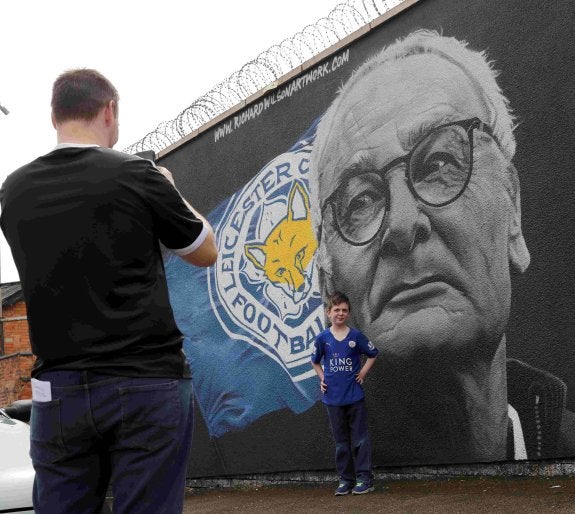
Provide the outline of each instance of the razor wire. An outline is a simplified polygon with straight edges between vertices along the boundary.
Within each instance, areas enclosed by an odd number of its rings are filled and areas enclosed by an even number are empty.
[[[152,131],[123,150],[129,154],[153,149],[156,153],[172,145],[254,94],[272,84],[280,78],[399,4],[404,0],[348,0],[337,5],[328,15],[305,27],[301,31],[266,50],[196,100],[171,120],[162,122]]]

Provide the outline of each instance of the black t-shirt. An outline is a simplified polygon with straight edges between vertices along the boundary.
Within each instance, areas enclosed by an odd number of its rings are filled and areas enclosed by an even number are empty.
[[[37,358],[31,376],[37,376],[41,371],[60,369],[89,369],[104,373],[127,376],[186,377],[189,371],[182,349],[183,336],[176,326],[168,295],[160,244],[184,254],[201,241],[205,234],[203,224],[188,208],[178,192],[150,161],[112,150],[98,147],[69,147],[55,150],[12,173],[0,189],[1,227],[10,246],[19,273],[26,302],[32,349]]]

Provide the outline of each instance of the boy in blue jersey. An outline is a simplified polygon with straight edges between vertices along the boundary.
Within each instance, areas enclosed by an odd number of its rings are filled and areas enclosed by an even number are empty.
[[[362,332],[346,325],[350,312],[350,303],[348,297],[340,292],[333,292],[328,298],[325,311],[332,325],[317,336],[311,359],[313,367],[320,379],[320,386],[323,402],[326,406],[336,446],[336,469],[341,481],[334,495],[365,494],[374,490],[371,466],[371,443],[368,432],[367,415],[362,384],[368,372],[374,364],[378,351]],[[361,365],[361,354],[368,356],[365,363]]]

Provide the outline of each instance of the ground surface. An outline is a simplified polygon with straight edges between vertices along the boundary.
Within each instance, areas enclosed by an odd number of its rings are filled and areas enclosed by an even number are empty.
[[[367,495],[338,497],[333,496],[335,485],[278,485],[255,487],[208,489],[193,488],[187,491],[184,513],[215,513],[234,512],[279,514],[318,513],[322,512],[408,514],[431,513],[446,514],[497,513],[529,514],[540,513],[575,513],[575,478],[553,478],[453,478],[448,480],[376,482],[376,491]]]

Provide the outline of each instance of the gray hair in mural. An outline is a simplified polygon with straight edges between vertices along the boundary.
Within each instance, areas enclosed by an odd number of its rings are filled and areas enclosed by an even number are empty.
[[[562,432],[563,406],[554,396],[562,384],[556,377],[506,356],[506,331],[510,315],[512,270],[523,273],[531,260],[522,234],[519,179],[512,161],[515,153],[514,120],[509,103],[496,82],[497,74],[483,52],[473,50],[465,42],[421,29],[395,42],[360,66],[339,92],[319,123],[312,153],[309,175],[313,226],[318,243],[317,260],[322,297],[334,290],[342,290],[351,298],[353,324],[363,331],[382,353],[368,384],[377,462],[461,462],[554,457],[572,452]]]
[[[219,261],[207,271],[191,268],[172,255],[165,262],[171,302],[192,371],[197,411],[190,477],[333,469],[333,439],[310,358],[316,336],[327,327],[323,302],[334,289],[346,292],[352,305],[350,324],[361,330],[380,351],[364,385],[375,467],[570,458],[575,455],[575,398],[566,391],[575,386],[575,309],[573,167],[575,47],[571,42],[574,2],[543,3],[520,0],[420,0],[373,25],[286,79],[162,156],[160,164],[173,171],[184,194],[206,214],[217,237]]]

